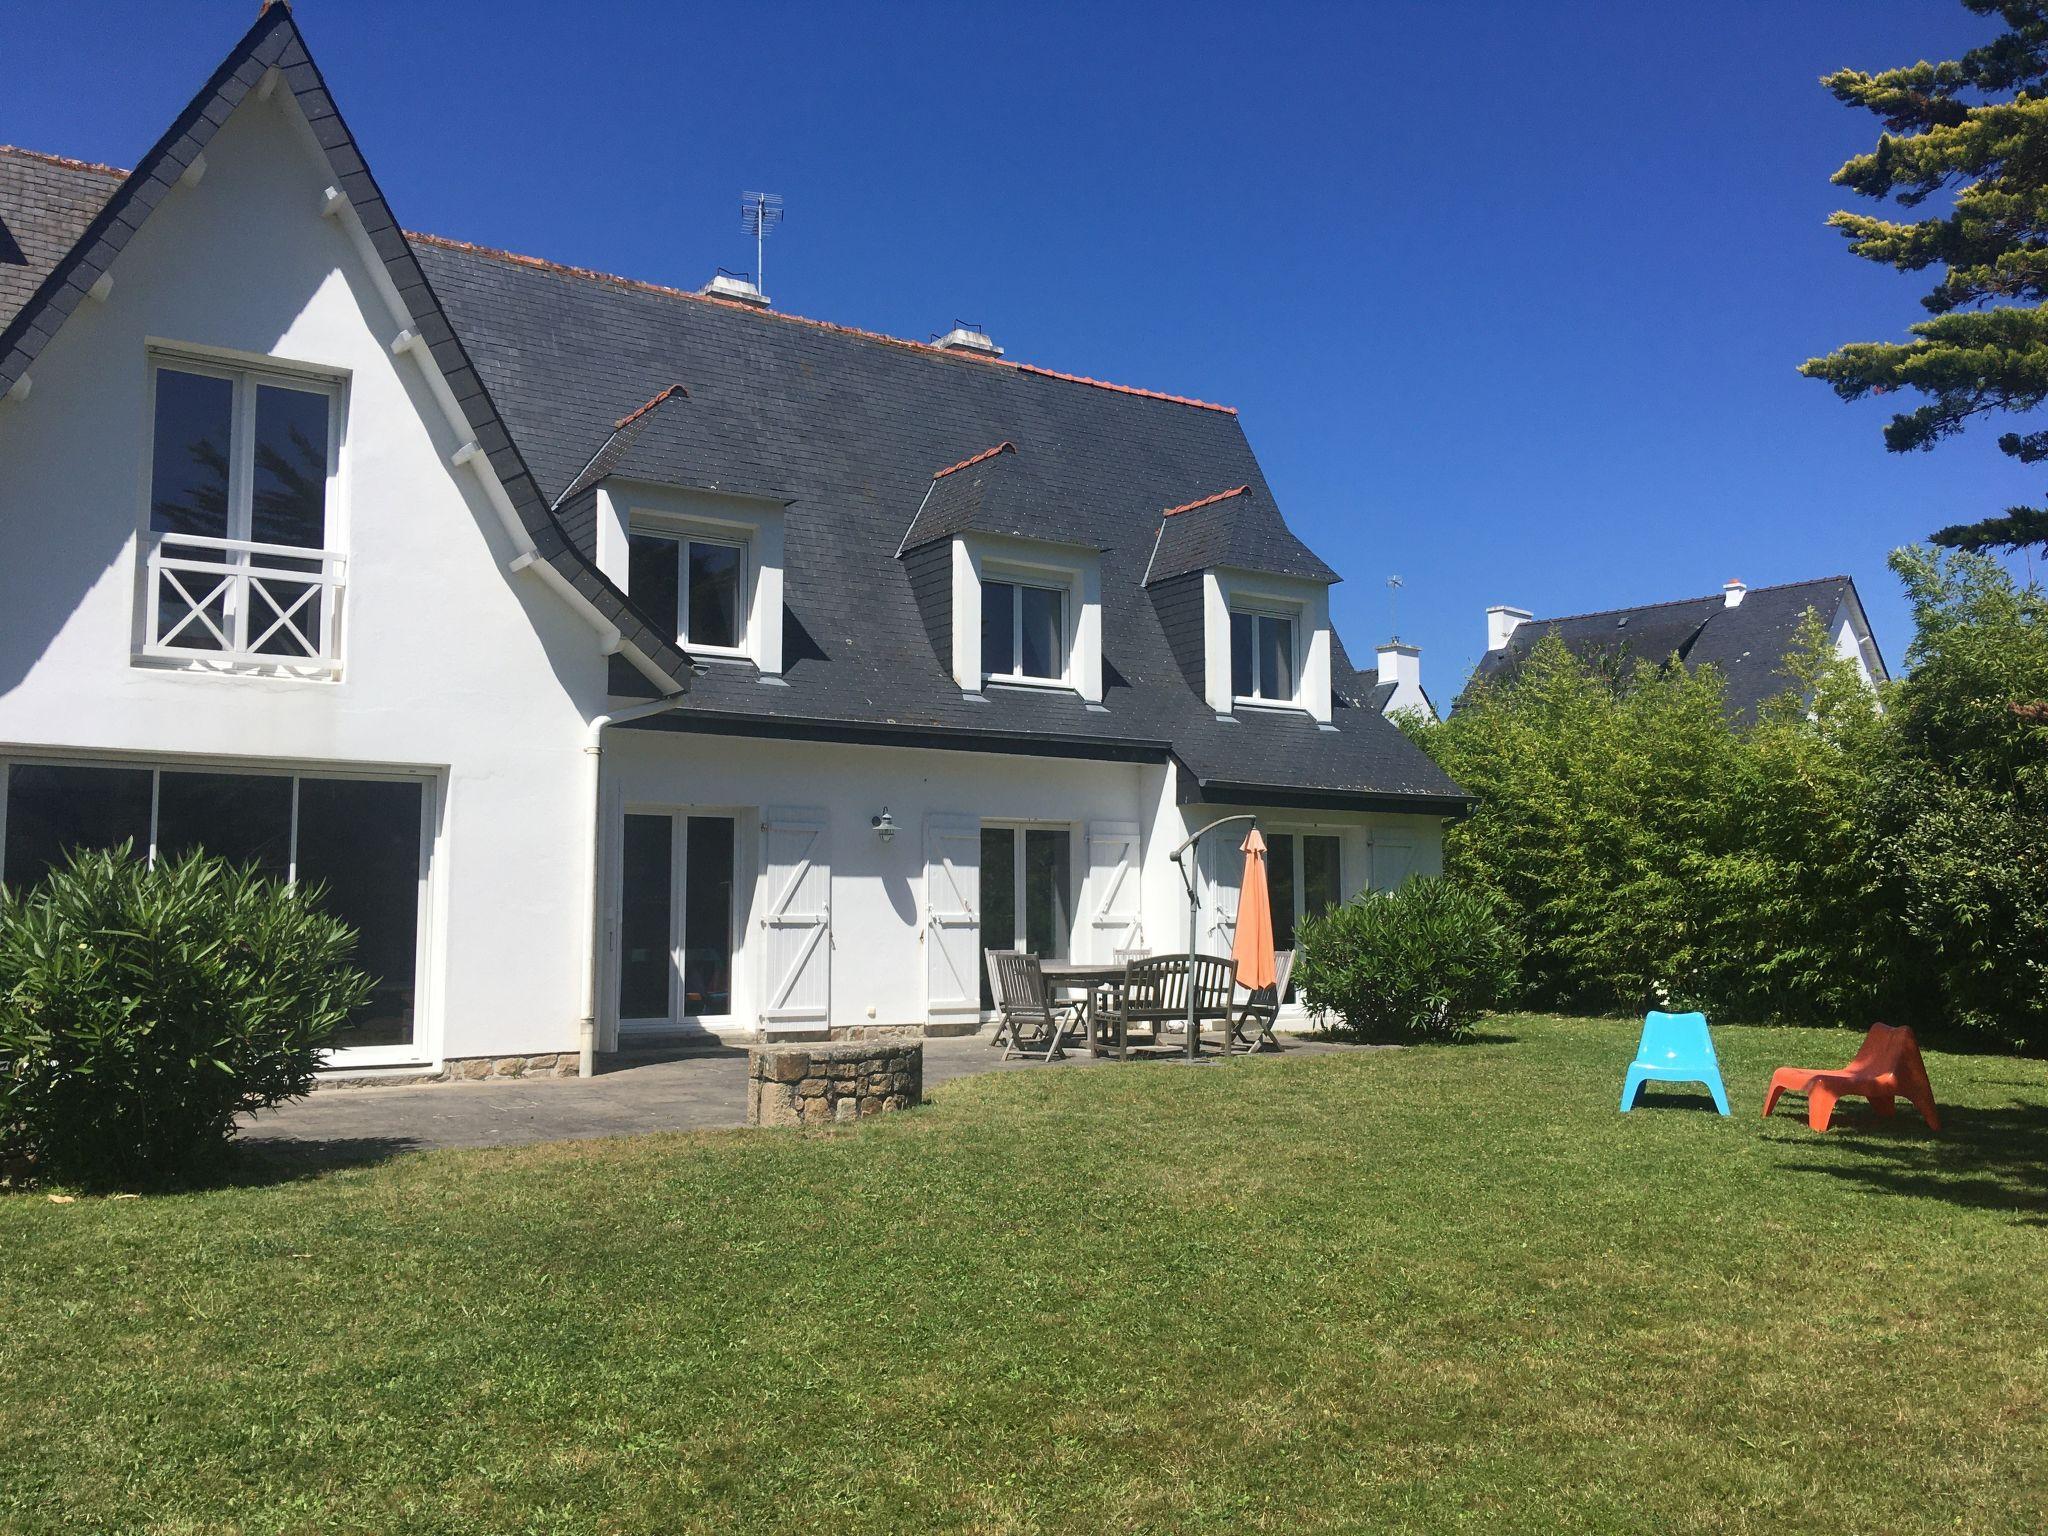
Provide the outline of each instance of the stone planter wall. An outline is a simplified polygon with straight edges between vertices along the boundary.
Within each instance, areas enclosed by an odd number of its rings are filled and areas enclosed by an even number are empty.
[[[910,1107],[922,1102],[922,1041],[898,1037],[814,1044],[788,1043],[753,1047],[749,1053],[748,1124],[764,1126],[817,1126]]]

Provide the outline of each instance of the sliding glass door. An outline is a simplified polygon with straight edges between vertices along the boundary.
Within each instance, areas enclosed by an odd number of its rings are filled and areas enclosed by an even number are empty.
[[[6,768],[0,814],[5,832],[0,878],[16,889],[33,884],[77,849],[105,849],[125,842],[155,861],[197,850],[256,868],[274,880],[319,883],[325,906],[357,931],[355,963],[375,979],[373,996],[335,1036],[334,1048],[349,1066],[426,1060],[418,1012],[429,803],[423,780],[213,769],[16,762]]]
[[[732,1025],[737,846],[735,817],[672,811],[634,812],[623,817],[619,922],[618,1004],[621,1030],[646,1030],[683,1025],[715,1029]]]
[[[1064,827],[988,824],[981,829],[981,942],[983,950],[1021,949],[1047,960],[1069,957],[1073,916],[1071,831]],[[985,960],[980,980],[983,1009],[994,1006]]]

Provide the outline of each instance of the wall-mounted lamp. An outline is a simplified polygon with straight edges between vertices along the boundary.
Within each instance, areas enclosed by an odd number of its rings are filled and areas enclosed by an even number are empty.
[[[881,813],[871,818],[871,826],[882,842],[887,843],[892,840],[895,832],[895,822],[886,806]]]

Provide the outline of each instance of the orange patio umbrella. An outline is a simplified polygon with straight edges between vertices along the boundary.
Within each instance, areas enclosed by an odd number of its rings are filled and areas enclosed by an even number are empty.
[[[1254,825],[1240,847],[1246,860],[1240,889],[1233,953],[1238,984],[1250,990],[1273,986],[1277,979],[1270,894],[1267,875],[1267,846],[1259,830]]]

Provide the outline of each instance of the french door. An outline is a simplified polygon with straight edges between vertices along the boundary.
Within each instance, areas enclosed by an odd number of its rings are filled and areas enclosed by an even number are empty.
[[[1071,831],[1065,827],[983,824],[980,839],[981,949],[1014,949],[1029,951],[1043,960],[1069,957],[1074,920]],[[994,1006],[985,961],[979,977],[983,1009]]]
[[[618,1005],[622,1032],[680,1026],[720,1029],[732,1026],[736,908],[736,822],[734,816],[680,811],[632,812],[623,817],[619,938]]]
[[[427,782],[418,776],[227,768],[208,765],[153,766],[123,762],[65,763],[22,761],[0,771],[0,881],[23,890],[79,849],[111,848],[124,843],[153,862],[201,850],[279,881],[319,884],[325,907],[357,931],[352,961],[373,979],[372,996],[333,1034],[331,1066],[359,1067],[421,1063],[432,1055],[420,1018],[432,801]]]
[[[1305,833],[1277,832],[1267,833],[1269,894],[1271,902],[1275,950],[1294,949],[1298,928],[1307,918],[1319,915],[1342,902],[1341,839],[1336,835]]]

